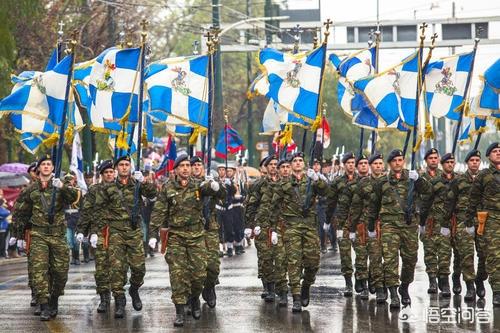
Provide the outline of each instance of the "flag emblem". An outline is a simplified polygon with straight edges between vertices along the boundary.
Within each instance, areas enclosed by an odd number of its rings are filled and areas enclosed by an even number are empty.
[[[299,72],[302,67],[302,64],[300,60],[295,60],[293,61],[294,65],[294,68],[288,72],[287,72],[285,81],[289,87],[297,88],[300,87],[300,81],[297,76]]]
[[[104,64],[104,72],[102,75],[102,79],[96,79],[96,87],[98,90],[107,91],[114,91],[115,82],[111,74],[116,69],[116,65],[112,63],[109,59],[106,59],[105,63]]]
[[[187,72],[185,71],[180,67],[175,67],[171,70],[177,73],[177,77],[172,80],[171,83],[174,90],[180,93],[185,96],[190,96],[188,95],[192,92],[191,91],[187,85],[186,81],[185,81],[187,76]]]
[[[453,95],[457,90],[457,89],[454,85],[451,79],[452,73],[450,67],[446,67],[442,69],[441,73],[444,77],[437,83],[436,84],[435,89],[436,87],[435,92],[447,95],[448,96],[453,96]]]

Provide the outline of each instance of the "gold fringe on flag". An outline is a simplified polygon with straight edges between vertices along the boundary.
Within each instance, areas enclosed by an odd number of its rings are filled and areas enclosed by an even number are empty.
[[[207,130],[199,126],[195,126],[193,129],[193,133],[191,135],[189,139],[189,145],[195,145],[197,142],[199,135],[202,135],[206,133],[207,131]]]
[[[321,116],[317,116],[315,120],[311,126],[311,131],[314,132],[315,132],[321,127],[322,123],[322,118]]]
[[[129,147],[127,140],[127,134],[123,131],[121,131],[116,139],[116,146],[118,149],[127,150]]]
[[[426,122],[425,126],[424,139],[428,140],[430,139],[434,139],[434,133],[431,125],[430,122]]]
[[[287,124],[285,128],[279,136],[278,134],[277,140],[281,146],[288,145],[289,145],[292,143],[293,131],[293,125],[289,124]]]

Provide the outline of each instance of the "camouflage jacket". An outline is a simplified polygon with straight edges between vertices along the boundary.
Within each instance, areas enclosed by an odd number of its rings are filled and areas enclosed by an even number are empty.
[[[305,174],[300,180],[295,176],[293,175],[287,179],[283,179],[275,185],[271,202],[272,207],[277,210],[280,209],[280,214],[288,225],[294,225],[303,224],[316,227],[316,199],[318,195],[325,195],[327,191],[327,183],[320,179],[317,181],[311,183],[309,207],[304,210],[304,205],[306,201],[307,193],[307,187],[308,180]]]
[[[466,216],[467,208],[469,204],[469,196],[472,186],[474,179],[473,175],[468,171],[456,177],[451,181],[447,195],[445,199],[444,205],[445,213],[445,217],[444,221],[450,221],[453,214],[457,216],[457,222],[466,221]]]
[[[151,199],[155,198],[157,193],[154,183],[143,183],[137,184],[136,180],[130,177],[125,185],[118,180],[101,185],[96,192],[95,198],[94,217],[98,221],[98,228],[100,229],[106,225],[115,230],[128,231],[132,230],[132,214],[134,210],[135,200],[135,193],[136,183],[139,188],[138,212],[137,228],[141,228],[141,214],[143,202],[141,196]]]
[[[26,199],[29,192],[28,190],[29,186],[23,189],[20,193],[14,205],[12,215],[12,222],[10,226],[12,236],[16,238],[23,238],[24,230],[31,228],[31,225],[28,217],[22,215],[22,211],[19,209],[23,204]]]
[[[22,199],[16,209],[16,218],[23,224],[29,223],[33,227],[47,227],[50,225],[48,215],[53,193],[52,178],[47,182],[47,186],[44,188],[40,179],[31,184],[26,188]],[[64,184],[64,186],[56,191],[55,208],[55,214],[52,226],[61,226],[65,225],[65,209],[70,205],[78,203],[81,193],[78,188]],[[18,232],[25,228],[19,226]]]
[[[80,215],[78,223],[77,232],[81,233],[85,235],[96,234],[99,229],[99,227],[103,227],[107,222],[99,220],[96,216],[96,197],[97,193],[103,185],[102,183],[98,183],[90,186],[86,194],[83,199],[83,202],[80,209]]]
[[[225,191],[222,185],[217,193],[212,190],[209,182],[203,183],[201,180],[190,178],[186,187],[182,186],[177,179],[166,184],[162,189],[154,206],[151,218],[150,231],[149,238],[158,238],[159,227],[168,227],[170,233],[174,233],[186,238],[195,238],[203,235],[205,228],[205,221],[203,213],[204,206],[203,202],[205,197],[212,196],[215,200],[224,198]]]
[[[277,224],[280,210],[279,207],[273,206],[272,200],[274,194],[277,190],[276,186],[277,187],[281,180],[273,181],[271,178],[267,177],[262,181],[260,188],[260,205],[258,206],[257,213],[255,219],[254,224],[248,226],[253,229],[257,225],[261,227],[275,227]]]
[[[489,168],[481,170],[475,179],[470,190],[469,205],[466,216],[466,225],[470,226],[474,225],[474,218],[476,217],[477,211],[484,211],[488,212],[487,225],[490,221],[500,223],[500,171],[492,164],[490,164]]]
[[[351,231],[354,231],[358,223],[367,223],[368,219],[368,208],[371,196],[373,192],[373,184],[377,178],[372,175],[360,178],[356,185],[352,198],[350,215],[352,224],[351,225]],[[381,177],[385,177],[384,173]]]
[[[434,218],[438,224],[444,227],[450,227],[450,221],[452,220],[446,218],[448,214],[446,209],[445,204],[452,181],[459,175],[453,172],[448,179],[447,176],[443,171],[440,176],[432,178],[430,182],[432,187],[431,205],[430,208],[429,217]]]
[[[404,169],[401,174],[400,179],[397,179],[392,171],[385,176],[373,180],[373,191],[369,202],[367,214],[368,229],[374,232],[376,219],[380,216],[381,223],[390,223],[396,226],[406,226],[405,214],[410,183],[408,170]],[[430,202],[432,191],[431,184],[423,177],[419,177],[415,184],[415,197],[412,210],[415,214],[410,218],[414,219],[419,214],[424,221],[428,215]],[[417,209],[416,201],[420,201],[420,212]]]
[[[246,205],[245,203],[246,208],[245,213],[246,224],[249,228],[253,228],[256,224],[255,218],[260,204],[261,198],[262,193],[261,193],[260,189],[264,183],[265,177],[261,177],[250,186],[246,200]]]
[[[357,181],[357,176],[358,175],[354,174],[351,179],[347,174],[336,177],[330,185],[328,189],[327,196],[327,213],[326,211],[327,218],[326,223],[331,223],[334,216],[336,223],[340,223],[343,224],[339,227],[343,227],[344,223],[347,218],[349,210],[350,202],[351,196],[352,198],[352,193],[347,193],[351,191],[350,187],[353,182]],[[348,203],[345,201],[349,198]]]

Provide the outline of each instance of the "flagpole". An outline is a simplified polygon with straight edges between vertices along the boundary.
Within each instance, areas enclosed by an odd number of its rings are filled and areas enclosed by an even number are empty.
[[[60,21],[58,25],[59,25],[59,30],[57,31],[58,39],[57,37],[56,48],[56,63],[59,63],[62,59],[62,55],[63,49],[62,51],[63,43],[63,37],[64,33],[63,29],[64,25],[63,21]],[[55,144],[52,148],[52,160],[55,166],[55,157],[57,154],[57,147]]]
[[[55,169],[54,178],[60,178],[61,174],[62,154],[63,150],[64,138],[64,134],[67,122],[67,116],[69,105],[69,97],[74,64],[75,54],[75,48],[77,44],[76,37],[77,33],[76,29],[72,34],[71,38],[68,44],[69,48],[68,56],[71,56],[71,62],[69,71],[67,77],[65,92],[65,98],[63,106],[62,122],[59,128],[59,136],[56,153],[55,164]],[[54,187],[52,194],[48,215],[49,220],[49,224],[53,224],[54,220],[55,212],[55,205],[57,189]]]
[[[140,77],[139,93],[138,112],[138,136],[136,148],[137,152],[136,170],[140,170],[141,164],[142,155],[141,153],[143,121],[143,104],[144,82],[145,62],[146,44],[147,32],[146,30],[149,23],[146,19],[142,19],[140,24],[142,28],[141,37]],[[131,140],[133,140],[133,128],[132,133]],[[128,149],[131,150],[131,144]]]
[[[211,160],[212,138],[213,132],[212,123],[213,119],[214,97],[214,55],[216,51],[217,36],[208,31],[206,34],[209,59],[208,64],[208,78],[209,84],[208,95],[208,124],[206,140],[206,145],[207,163],[206,174],[210,176]],[[202,146],[205,147],[205,145]]]
[[[477,150],[481,139],[482,133],[480,132],[477,137],[474,145],[474,150]]]
[[[363,148],[364,134],[364,129],[362,126],[360,129],[360,135],[359,144],[358,155],[361,155],[362,153]]]
[[[228,165],[228,138],[227,134],[228,122],[228,109],[224,109],[224,123],[225,121],[224,128],[224,133],[225,151],[225,167],[227,173]]]
[[[377,30],[374,32],[375,36],[375,60],[374,73],[377,74],[379,73],[379,57],[380,51],[379,53],[380,47],[380,39],[381,33],[379,24],[377,21]],[[377,131],[374,129],[371,134],[372,136],[371,140],[372,138],[371,154],[374,154],[376,151],[377,135]]]
[[[327,103],[323,103],[322,106],[323,106],[322,113],[321,125],[322,131],[321,144],[322,146],[320,159],[320,163],[322,163],[323,158],[323,154],[325,135],[325,130],[324,121],[326,121],[326,111]]]
[[[472,54],[472,58],[469,72],[464,90],[464,96],[462,106],[460,110],[459,118],[456,127],[453,144],[452,150],[452,154],[455,154],[456,149],[462,123],[464,110],[468,102],[467,99],[470,83],[472,77],[474,66],[475,58],[477,50],[478,44],[480,40],[479,38],[475,38],[474,42],[474,46]]]
[[[188,153],[190,157],[190,158],[194,156],[194,145],[192,144],[190,144],[190,139],[193,134],[194,130],[194,126],[191,130],[190,135],[188,138],[187,143]],[[192,53],[195,56],[199,54],[198,48],[199,46],[199,41],[195,40],[192,45],[193,48]]]

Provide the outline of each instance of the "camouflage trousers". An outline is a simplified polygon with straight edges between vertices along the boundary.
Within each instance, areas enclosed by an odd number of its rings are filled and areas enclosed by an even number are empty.
[[[124,294],[124,287],[126,283],[126,278],[128,269],[130,266],[131,274],[129,281],[131,286],[140,287],[143,283],[146,270],[145,263],[142,229],[138,228],[131,230],[123,231],[110,228],[109,245],[108,249],[109,263],[109,277],[111,290],[114,297]]]
[[[270,228],[266,227],[263,227],[260,234],[256,238],[256,242],[258,241],[261,247],[259,255],[262,267],[262,277],[265,282],[274,282],[277,293],[285,292],[288,290],[287,285],[287,262],[284,238],[284,234],[282,231],[276,230],[278,234],[278,242],[276,245],[272,245],[269,236],[269,232]]]
[[[108,250],[104,248],[104,242],[103,237],[99,237],[97,245],[95,252],[95,271],[94,276],[96,284],[96,292],[99,294],[111,291],[110,290],[110,266]],[[126,283],[126,274],[124,274],[125,281],[124,286]]]
[[[492,213],[491,210],[486,222],[484,234],[486,249],[486,270],[488,274],[489,278],[489,282],[491,286],[492,292],[500,292],[500,213]]]
[[[170,283],[172,291],[172,300],[174,304],[187,304],[188,298],[191,297],[198,298],[202,291],[207,275],[207,250],[204,235],[193,238],[186,238],[174,233],[169,233],[167,252],[166,250],[165,259],[169,267]]]
[[[381,221],[381,239],[384,279],[386,287],[399,286],[399,280],[403,283],[411,283],[414,279],[414,275],[418,252],[418,237],[416,225],[396,225],[393,223]],[[399,279],[399,256],[401,255],[402,263],[401,275]]]
[[[474,236],[466,232],[466,228],[464,223],[457,223],[456,233],[452,237],[451,242],[453,249],[454,260],[453,271],[454,274],[458,274],[463,273],[463,281],[472,281],[475,279],[474,254]]]
[[[28,284],[32,291],[34,291],[33,274],[33,265],[31,252],[30,250],[30,254],[28,254],[27,258],[27,262],[28,280]]]
[[[301,278],[303,285],[312,285],[315,281],[316,274],[319,269],[320,259],[320,252],[319,237],[316,228],[316,224],[312,221],[294,222],[300,225],[288,225],[284,235],[287,260],[287,268],[289,280],[289,284],[293,295],[300,294],[301,290]],[[309,226],[304,224],[309,222]]]
[[[352,244],[349,238],[350,224],[346,222],[345,226],[337,225],[337,230],[342,230],[342,238],[337,238],[341,263],[341,271],[342,275],[348,277],[352,277],[353,272],[352,257],[351,250]]]
[[[376,239],[370,239],[368,236],[368,231],[365,225],[365,233],[366,237],[365,244],[361,244],[361,239],[358,230],[356,232],[356,239],[353,245],[356,256],[355,259],[355,278],[358,280],[366,279],[370,278],[370,283],[377,288],[378,287],[383,287],[383,275],[381,259],[381,249],[380,242]]]
[[[209,230],[205,232],[205,242],[207,253],[207,274],[206,279],[204,285],[206,287],[213,287],[219,283],[220,264],[219,251],[219,230]]]
[[[476,232],[475,239],[475,246],[477,258],[477,265],[476,278],[481,280],[483,281],[487,279],[488,277],[488,273],[486,269],[486,259],[487,253],[486,240],[484,236],[479,235],[478,236]]]
[[[430,220],[427,220],[425,234],[420,237],[424,247],[424,261],[426,268],[426,273],[432,277],[444,277],[450,275],[451,251],[451,242],[450,237],[445,237],[440,233],[441,225],[434,220],[431,227]]]
[[[265,251],[267,246],[267,242],[263,239],[261,239],[257,236],[255,236],[254,239],[255,246],[257,251],[257,256],[258,274],[258,278],[263,280],[261,281],[266,282],[264,278],[263,271],[263,264],[262,255],[263,251]]]
[[[33,284],[38,302],[41,304],[47,303],[50,296],[59,296],[64,294],[64,289],[68,278],[69,262],[69,248],[66,240],[65,233],[58,234],[48,234],[32,231],[32,240],[30,250],[30,256]]]

